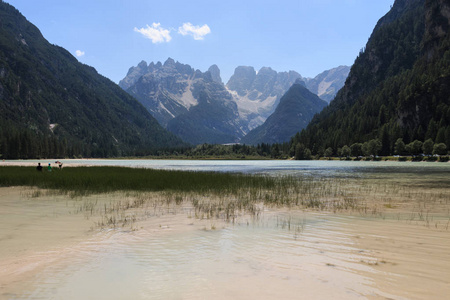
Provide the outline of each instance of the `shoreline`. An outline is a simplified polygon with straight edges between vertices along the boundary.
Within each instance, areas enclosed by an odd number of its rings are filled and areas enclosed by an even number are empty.
[[[292,159],[239,159],[217,158],[83,158],[79,159],[30,159],[4,160],[0,161],[0,166],[36,166],[39,161],[44,166],[51,162],[53,168],[59,168],[55,162],[59,160],[63,163],[63,167],[102,166],[106,165],[89,164],[89,161],[118,161],[116,162],[125,161],[169,161],[237,161],[241,162],[250,161],[297,161]],[[445,161],[433,160],[435,161],[424,160],[416,161],[410,158],[406,160],[400,160],[396,158],[369,160],[363,159],[350,159],[332,158],[330,159],[324,158],[312,160],[296,160],[299,162],[322,162],[326,161],[335,162],[377,162],[421,163],[439,163],[441,164],[450,163],[450,161]],[[80,163],[72,163],[81,161]]]

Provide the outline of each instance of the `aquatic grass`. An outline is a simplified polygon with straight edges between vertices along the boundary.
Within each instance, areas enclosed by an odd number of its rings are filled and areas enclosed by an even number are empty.
[[[30,197],[40,197],[48,193],[57,195],[62,194],[75,198],[73,212],[84,215],[87,219],[95,218],[96,227],[109,227],[113,228],[129,226],[131,230],[135,230],[135,222],[149,217],[175,213],[182,211],[192,218],[212,220],[221,219],[234,223],[243,215],[249,215],[256,219],[263,214],[265,209],[281,207],[288,208],[353,214],[369,217],[393,219],[440,229],[448,230],[450,222],[450,190],[446,188],[438,188],[425,182],[388,180],[381,178],[321,178],[285,176],[274,177],[257,175],[209,172],[173,171],[116,167],[73,167],[41,173],[30,167],[0,167],[0,186],[29,186],[38,188],[28,193]],[[96,195],[105,195],[111,201],[97,201]]]
[[[0,167],[0,186],[32,186],[44,189],[55,189],[64,192],[72,192],[84,195],[122,191],[169,191],[189,192],[194,191],[199,192],[230,193],[246,187],[271,189],[276,186],[279,179],[264,176],[210,172],[174,171],[117,167],[71,167],[60,170],[37,172],[34,168],[26,167],[8,167]]]

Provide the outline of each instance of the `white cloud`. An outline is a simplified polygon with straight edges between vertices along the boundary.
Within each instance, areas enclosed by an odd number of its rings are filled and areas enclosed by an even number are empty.
[[[211,31],[208,25],[199,26],[195,26],[188,22],[189,23],[185,23],[178,29],[178,33],[184,36],[187,35],[191,35],[196,40],[203,40],[205,35],[209,34]]]
[[[145,37],[152,40],[152,43],[157,43],[168,42],[172,39],[170,35],[170,30],[165,29],[160,26],[160,23],[153,23],[152,26],[147,25],[147,26],[148,27],[139,29],[135,27],[133,31],[141,33]]]
[[[80,50],[76,50],[75,53],[77,57],[80,57],[85,55],[85,52]]]

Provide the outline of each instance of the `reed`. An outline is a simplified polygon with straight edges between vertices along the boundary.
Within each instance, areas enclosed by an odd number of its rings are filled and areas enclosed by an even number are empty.
[[[73,198],[85,199],[74,203],[73,213],[83,213],[86,219],[96,218],[96,227],[128,227],[134,231],[136,222],[149,217],[184,212],[191,218],[211,220],[220,219],[235,223],[244,215],[251,215],[256,221],[267,207],[286,207],[290,209],[296,209],[347,213],[370,217],[393,219],[440,229],[448,230],[450,222],[450,189],[437,187],[441,185],[423,185],[407,180],[400,182],[390,180],[365,178],[319,178],[286,176],[276,177],[257,175],[204,172],[172,171],[115,167],[74,167],[41,173],[30,167],[0,167],[0,186],[29,186],[38,188],[29,193],[29,197],[40,197],[47,193],[66,194]],[[97,201],[95,197],[84,197],[99,194],[111,195],[111,201]],[[289,221],[285,227],[294,228]]]
[[[264,176],[210,172],[174,171],[117,167],[72,167],[59,170],[38,172],[33,168],[8,166],[0,168],[0,186],[32,186],[44,189],[53,189],[81,196],[85,195],[121,191],[163,191],[167,190],[185,192],[195,191],[200,192],[212,191],[220,193],[234,191],[244,187],[260,188],[271,188],[277,185],[277,179]]]

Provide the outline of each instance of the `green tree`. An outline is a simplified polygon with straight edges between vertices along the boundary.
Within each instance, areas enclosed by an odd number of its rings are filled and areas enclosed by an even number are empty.
[[[434,120],[435,119],[431,119],[428,125],[426,135],[425,134],[425,139],[430,139],[435,140],[437,133],[438,129],[438,125],[437,124]]]
[[[446,138],[445,137],[445,132],[446,128],[443,127],[439,129],[435,140],[436,143],[445,143]]]
[[[447,146],[443,143],[437,143],[439,144],[435,144],[433,148],[433,154],[438,155],[446,155],[447,153]]]
[[[324,155],[324,157],[331,157],[333,154],[333,149],[330,147],[329,147],[325,150]]]
[[[361,149],[363,153],[364,156],[370,156],[371,154],[369,143],[370,142],[364,142],[362,145]]]
[[[398,138],[396,142],[395,143],[394,149],[396,154],[400,155],[404,155],[405,153],[406,147],[405,143],[404,143],[402,138]]]
[[[411,155],[418,155],[422,152],[422,148],[423,144],[421,141],[415,140],[414,141],[406,145],[406,151]]]
[[[382,127],[380,139],[381,145],[380,154],[383,156],[387,156],[391,154],[391,141],[390,136],[388,131],[388,127],[389,126],[385,125]]]
[[[379,139],[373,139],[368,142],[365,142],[362,147],[363,154],[366,156],[374,156],[378,155],[378,154],[381,149],[381,143]]]
[[[312,153],[310,149],[308,148],[306,148],[304,152],[305,161],[306,160],[311,160],[312,158]]]
[[[295,159],[298,160],[307,160],[311,159],[311,151],[302,144],[298,142],[295,148]]]
[[[349,157],[351,154],[351,150],[349,146],[345,145],[344,145],[341,150],[341,155],[345,157]]]
[[[361,156],[363,155],[362,148],[362,143],[355,143],[350,146],[351,151],[351,155],[356,156],[354,157]]]
[[[272,158],[278,158],[280,156],[280,152],[279,145],[277,144],[275,144],[272,146],[271,153]]]
[[[434,143],[432,139],[430,138],[425,141],[422,146],[423,153],[426,155],[431,155],[433,151]]]
[[[378,139],[372,139],[374,140],[370,140],[369,143],[370,154],[375,156],[378,155],[381,150],[382,146],[381,141]]]

